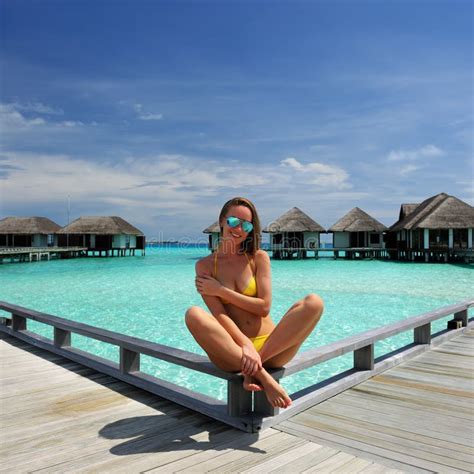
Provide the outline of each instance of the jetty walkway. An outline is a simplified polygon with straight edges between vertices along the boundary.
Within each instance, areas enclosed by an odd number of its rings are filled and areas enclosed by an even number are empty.
[[[52,353],[5,334],[0,334],[1,374],[1,442],[0,472],[141,472],[145,471],[174,472],[360,472],[472,472],[474,468],[473,378],[474,360],[474,330],[468,326],[451,339],[259,433],[246,433]]]

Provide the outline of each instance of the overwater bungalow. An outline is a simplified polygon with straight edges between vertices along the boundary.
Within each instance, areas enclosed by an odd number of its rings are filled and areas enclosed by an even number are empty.
[[[205,229],[204,228],[203,233],[208,234],[209,234],[208,248],[212,251],[216,250],[219,243],[220,229],[218,221],[217,221]]]
[[[61,227],[56,223],[45,217],[38,217],[6,217],[0,220],[0,247],[14,248],[25,247],[53,247],[57,245],[57,238],[56,233]]]
[[[323,227],[297,207],[293,207],[273,222],[263,229],[263,232],[270,234],[270,248],[273,258],[277,259],[292,258],[306,258],[308,255],[308,251],[313,251],[317,257],[317,250],[320,246],[320,233],[326,231]]]
[[[422,259],[426,261],[439,260],[443,261],[473,258],[473,250],[474,207],[455,197],[445,193],[441,193],[427,199],[418,205],[413,205],[402,204],[398,221],[389,228],[387,246],[393,249],[392,258],[413,260]]]
[[[145,236],[141,231],[120,217],[114,216],[94,216],[90,217],[81,217],[61,229],[57,232],[58,236],[58,243],[60,247],[79,246],[87,248],[87,255],[114,256],[135,255],[136,249],[141,250],[141,254],[145,255]]]
[[[387,227],[358,207],[355,207],[329,228],[328,233],[333,233],[333,248],[345,248],[349,249],[356,248],[384,248],[383,234],[387,229]]]

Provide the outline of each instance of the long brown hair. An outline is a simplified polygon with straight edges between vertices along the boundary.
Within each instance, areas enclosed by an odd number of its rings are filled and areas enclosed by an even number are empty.
[[[256,252],[260,249],[261,233],[261,226],[257,211],[254,204],[249,200],[243,197],[234,197],[225,203],[219,215],[219,223],[221,236],[223,233],[223,229],[221,225],[221,222],[225,217],[229,209],[234,206],[243,206],[248,208],[252,213],[252,220],[253,228],[245,240],[241,244],[240,250],[250,254],[254,256]]]

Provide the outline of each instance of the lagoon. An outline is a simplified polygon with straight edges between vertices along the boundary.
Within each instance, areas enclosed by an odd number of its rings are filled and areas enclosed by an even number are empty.
[[[204,353],[188,332],[184,322],[184,313],[191,304],[205,307],[194,287],[194,264],[209,252],[204,247],[148,247],[146,257],[93,258],[5,264],[0,266],[0,299],[40,311],[197,353]],[[272,260],[273,292],[272,316],[276,322],[294,302],[311,292],[320,294],[325,302],[325,311],[320,323],[302,347],[303,351],[339,340],[354,334],[473,297],[474,293],[474,264],[433,264],[379,260],[357,260],[309,259],[288,261]],[[226,384],[212,377],[142,356],[142,371],[224,400],[226,394]],[[352,362],[349,354],[284,379],[283,384],[290,393],[349,368]],[[118,362],[118,350],[114,346],[73,335],[72,345]],[[376,357],[411,341],[411,333],[406,333],[376,344]],[[52,328],[30,321],[28,328],[52,339]],[[445,329],[447,318],[432,325],[435,329]]]

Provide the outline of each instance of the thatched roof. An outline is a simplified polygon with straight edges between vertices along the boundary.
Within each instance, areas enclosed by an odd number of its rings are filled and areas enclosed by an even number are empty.
[[[410,230],[425,228],[433,229],[466,228],[474,228],[474,207],[455,197],[445,193],[441,193],[427,199],[417,206],[414,211],[395,223],[390,228],[391,231],[398,231],[404,229],[412,229]]]
[[[205,229],[204,228],[203,233],[209,233],[207,234],[214,233],[220,233],[220,229],[218,221],[215,221],[214,223]]]
[[[85,234],[108,235],[112,235],[123,234],[143,236],[144,234],[138,229],[130,224],[120,217],[114,216],[93,216],[89,217],[80,217],[58,231],[58,234]]]
[[[333,225],[329,228],[328,232],[363,232],[367,231],[376,232],[382,232],[388,229],[387,227],[356,206]]]
[[[61,227],[51,220],[45,217],[7,217],[0,220],[0,234],[44,234],[44,235],[56,233]]]
[[[419,203],[415,204],[402,204],[400,210],[399,216],[399,220],[400,220],[406,217],[414,211],[419,205]]]
[[[293,232],[325,232],[324,228],[297,207],[294,207],[288,211],[263,229],[263,232],[270,233]]]

